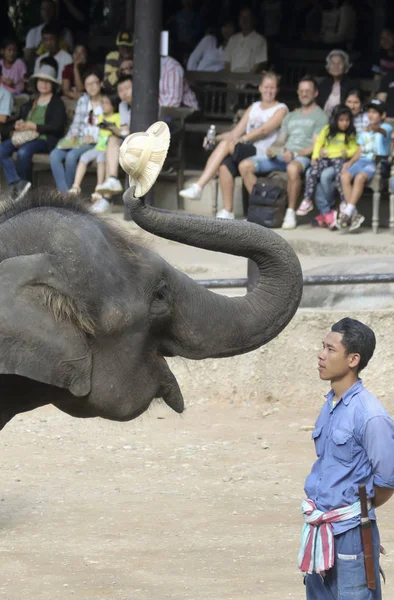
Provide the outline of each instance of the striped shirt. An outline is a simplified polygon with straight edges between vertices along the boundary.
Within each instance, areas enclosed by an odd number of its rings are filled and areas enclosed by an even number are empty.
[[[160,62],[159,105],[169,107],[180,107],[181,105],[198,110],[198,105],[197,98],[184,77],[184,70],[178,61],[168,56],[166,57],[161,56]]]
[[[109,83],[113,88],[117,84],[119,77],[119,70],[121,62],[120,54],[118,50],[109,52],[106,56],[104,68],[104,83]]]
[[[96,144],[99,132],[98,122],[98,118],[102,113],[102,109],[101,104],[93,109],[89,95],[85,93],[78,101],[76,107],[73,120],[67,133],[66,137],[70,137],[74,136],[78,138],[82,138],[85,136],[91,136]]]

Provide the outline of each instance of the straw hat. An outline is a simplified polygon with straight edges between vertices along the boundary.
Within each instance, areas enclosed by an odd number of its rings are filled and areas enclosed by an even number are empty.
[[[38,79],[49,81],[57,85],[59,85],[59,84],[56,78],[56,72],[54,68],[49,65],[43,65],[39,67],[38,71],[33,74],[30,78],[31,80]]]
[[[135,185],[134,197],[139,197],[144,196],[154,184],[161,170],[168,152],[170,141],[170,132],[166,122],[158,121],[148,128],[147,132],[140,132],[129,135],[120,146],[119,162],[124,171],[129,174],[130,186]]]

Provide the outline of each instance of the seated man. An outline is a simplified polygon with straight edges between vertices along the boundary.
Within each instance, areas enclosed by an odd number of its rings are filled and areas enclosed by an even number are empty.
[[[337,228],[343,231],[351,232],[359,228],[365,219],[355,208],[363,193],[365,186],[374,176],[376,171],[376,157],[386,157],[390,154],[391,144],[392,126],[384,122],[387,114],[386,105],[379,100],[375,100],[365,107],[368,113],[369,124],[365,131],[361,132],[357,140],[359,148],[355,155],[343,165],[341,179],[344,195],[347,203],[338,217],[336,224]]]
[[[198,102],[195,95],[184,76],[184,70],[180,63],[170,56],[161,56],[160,61],[159,101],[159,106],[172,107],[186,106],[198,111]]]
[[[38,71],[42,62],[42,60],[52,56],[56,61],[58,65],[57,76],[57,81],[61,86],[62,80],[62,74],[65,66],[72,64],[73,60],[71,55],[60,47],[60,35],[59,28],[55,25],[46,25],[42,30],[42,37],[46,52],[35,60],[34,72]]]
[[[132,76],[133,72],[133,48],[134,42],[129,32],[128,31],[118,33],[116,40],[116,45],[117,49],[108,53],[105,59],[104,74],[104,85],[107,89],[111,89],[115,88],[120,78],[124,76]]]
[[[267,151],[267,156],[256,155],[239,163],[239,169],[246,188],[250,194],[257,180],[256,173],[260,174],[275,171],[286,171],[288,178],[287,190],[288,194],[288,206],[282,226],[283,229],[295,229],[296,223],[295,208],[302,188],[302,175],[310,164],[314,141],[321,130],[328,122],[328,118],[322,109],[317,105],[316,100],[318,89],[315,80],[307,75],[300,80],[297,91],[300,104],[300,108],[287,115],[284,120],[278,137],[273,145]]]
[[[13,94],[9,91],[4,88],[1,84],[2,76],[2,68],[0,64],[0,139],[4,139],[8,137],[8,133],[7,122],[11,117],[14,105],[14,101]]]
[[[253,72],[261,72],[266,65],[268,60],[267,43],[264,37],[255,31],[255,18],[250,8],[244,8],[240,10],[239,21],[240,32],[231,36],[225,49],[224,58],[225,56],[225,69],[234,72],[244,72],[248,73]]]

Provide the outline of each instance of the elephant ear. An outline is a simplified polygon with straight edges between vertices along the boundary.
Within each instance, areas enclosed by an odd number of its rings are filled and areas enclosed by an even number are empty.
[[[67,389],[75,396],[86,396],[91,390],[92,355],[85,335],[71,319],[56,319],[54,314],[45,302],[45,290],[51,290],[60,297],[64,297],[66,291],[56,268],[51,261],[49,255],[38,254],[26,256],[20,256],[7,259],[0,263],[0,373],[17,375],[58,387]]]

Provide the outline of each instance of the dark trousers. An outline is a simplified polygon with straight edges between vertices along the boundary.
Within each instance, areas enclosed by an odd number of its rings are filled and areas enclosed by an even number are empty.
[[[335,173],[335,178],[341,202],[346,202],[344,196],[340,176],[345,159],[341,158],[336,158],[332,159],[326,158],[318,158],[314,164],[312,164],[307,176],[305,186],[305,191],[304,198],[311,200],[314,198],[316,188],[323,170],[333,166]]]
[[[28,181],[31,181],[31,167],[33,155],[37,153],[44,153],[48,152],[47,140],[37,139],[26,143],[16,149],[9,138],[0,144],[0,164],[2,168],[8,184],[17,183],[20,179]],[[15,165],[11,155],[17,150],[17,156],[16,165]]]

